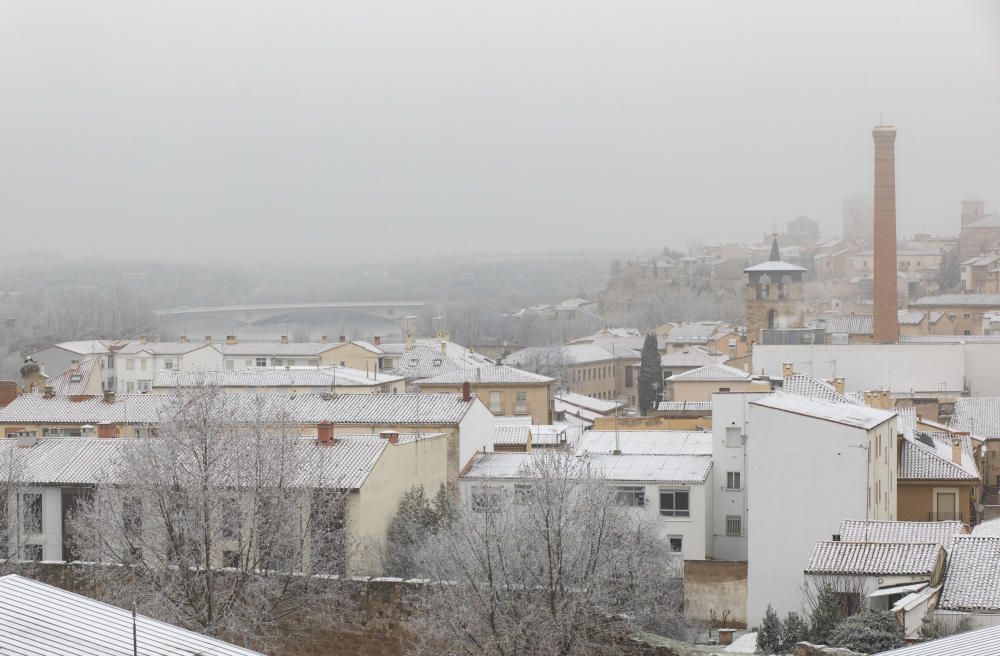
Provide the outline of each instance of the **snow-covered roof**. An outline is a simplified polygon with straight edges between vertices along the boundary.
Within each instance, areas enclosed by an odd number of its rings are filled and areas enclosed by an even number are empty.
[[[588,454],[586,460],[592,472],[612,481],[667,483],[702,483],[707,479],[712,467],[712,455],[600,455]]]
[[[804,570],[807,573],[820,574],[869,575],[877,576],[894,575],[923,575],[930,576],[936,568],[944,550],[939,544],[909,543],[874,543],[831,541],[822,541],[816,543]]]
[[[784,377],[782,388],[784,392],[813,399],[818,399],[838,403],[852,404],[857,405],[857,401],[837,392],[835,387],[827,382],[806,374],[793,374]]]
[[[84,359],[61,374],[46,380],[46,386],[52,387],[55,394],[70,396],[88,394],[88,386],[95,375],[100,377],[100,362],[98,356],[92,356]]]
[[[897,477],[901,480],[959,480],[976,481],[980,479],[980,474],[973,455],[969,437],[919,431],[903,433],[903,439],[900,444],[900,463]],[[954,462],[952,444],[954,440],[960,441],[959,462]]]
[[[0,462],[6,470],[13,461],[12,469],[18,482],[33,485],[89,485],[116,479],[118,470],[127,449],[142,448],[142,441],[155,438],[112,438],[82,437],[78,438],[51,437],[39,439],[38,443],[29,448],[19,447],[16,439],[0,439]],[[296,463],[296,477],[291,484],[304,487],[330,487],[340,489],[358,489],[363,484],[381,456],[389,441],[373,435],[338,435],[334,443],[329,445],[318,445],[315,438],[305,438],[296,441],[295,447],[301,451],[293,456]],[[400,444],[419,438],[415,434],[399,435]],[[418,436],[425,439],[439,434]]]
[[[955,402],[951,427],[959,431],[967,432],[982,436],[986,439],[1000,439],[1000,397],[959,397]]]
[[[593,454],[610,454],[617,448],[623,455],[712,455],[712,433],[706,432],[660,430],[589,430],[581,437],[576,450],[576,455]]]
[[[493,364],[492,360],[460,345],[449,341],[442,342],[435,340],[416,340],[409,349],[406,343],[383,343],[378,346],[384,353],[393,358],[392,372],[401,375],[409,380],[427,378],[453,372],[468,371],[478,367]]]
[[[340,343],[304,342],[238,342],[234,344],[220,343],[217,347],[225,356],[264,357],[317,357],[321,353],[340,345]]]
[[[12,574],[0,577],[0,633],[3,653],[15,655],[78,656],[131,656],[133,652],[133,617],[130,611],[27,578]],[[189,655],[218,656],[262,656],[260,653],[137,614],[135,621],[139,656]]]
[[[510,384],[525,385],[547,385],[553,382],[553,378],[537,374],[506,365],[488,364],[469,370],[459,370],[416,381],[416,385],[460,385],[467,381],[473,384],[506,385]]]
[[[747,381],[751,378],[750,374],[739,369],[722,364],[718,363],[704,366],[677,374],[671,376],[666,380],[671,381]]]
[[[251,421],[264,417],[279,417],[294,423],[319,423],[325,421],[340,424],[373,426],[386,425],[454,425],[460,422],[476,399],[465,402],[460,394],[343,394],[339,395],[297,394],[277,394],[227,394],[218,396],[219,412],[238,421]],[[174,395],[144,394],[118,395],[111,404],[98,397],[75,402],[67,397],[54,396],[49,399],[40,394],[22,394],[0,410],[0,425],[43,423],[83,425],[109,422],[120,424],[154,424],[169,418],[175,410],[177,401]]]
[[[367,371],[337,366],[318,368],[312,367],[250,368],[235,370],[184,372],[173,370],[160,370],[153,380],[153,388],[169,388],[198,386],[208,384],[223,387],[240,387],[257,388],[280,387],[306,387],[327,388],[331,391],[340,387],[366,387],[379,386],[403,380],[401,376],[391,375],[384,372]]]
[[[950,635],[946,637],[913,644],[886,652],[881,652],[874,656],[994,656],[1000,653],[1000,625]]]
[[[839,528],[841,540],[845,542],[902,543],[920,543],[939,544],[949,551],[956,537],[965,533],[966,526],[958,521],[920,522],[904,521],[843,520]]]
[[[54,347],[82,355],[90,355],[107,354],[111,352],[111,347],[117,343],[105,340],[82,340],[80,341],[71,341],[56,343]]]
[[[719,332],[723,332],[728,328],[726,323],[715,321],[708,321],[704,322],[689,322],[677,324],[673,326],[665,337],[665,342],[671,344],[700,344],[708,341]]]
[[[927,315],[925,312],[913,310],[900,310],[898,313],[898,321],[899,325],[919,325],[926,319]]]
[[[151,355],[182,355],[205,348],[216,348],[222,351],[222,346],[216,347],[198,342],[184,342],[128,341],[114,351],[119,355],[137,355],[145,353]]]
[[[816,326],[825,329],[827,333],[834,334],[865,335],[873,335],[873,319],[872,315],[855,314],[826,314],[816,319]]]
[[[981,522],[972,528],[971,534],[975,536],[996,536],[1000,537],[1000,518],[996,518]]]
[[[779,392],[750,402],[755,405],[838,423],[845,425],[869,430],[895,417],[896,413],[853,404],[836,403],[803,397],[797,395]]]
[[[555,394],[554,398],[559,401],[604,415],[614,412],[614,410],[623,404],[619,401],[598,399],[581,394],[565,391]]]
[[[375,387],[404,380],[402,376],[394,376],[381,371],[364,371],[347,367],[330,366],[318,368],[314,367],[288,367],[235,369],[222,371],[205,371],[183,372],[172,370],[165,370],[158,372],[153,380],[153,387],[196,387],[202,385],[216,385],[220,387],[323,387],[332,390],[336,387]]]
[[[910,306],[925,307],[1000,307],[1000,294],[971,293],[967,294],[944,294],[919,298],[915,301],[910,302]]]
[[[727,359],[726,355],[711,353],[707,350],[693,345],[692,347],[685,349],[668,353],[661,356],[661,367],[667,368],[676,367],[700,367],[713,364],[721,364]]]
[[[713,404],[709,401],[665,401],[658,404],[657,409],[660,412],[682,412],[686,411],[697,412],[706,412],[711,413]]]
[[[950,554],[948,570],[938,607],[943,609],[968,611],[979,610],[994,612],[1000,611],[1000,536],[987,536],[971,535],[956,538]]]
[[[592,474],[604,477],[610,481],[647,482],[704,483],[711,469],[711,456],[685,455],[588,455],[585,459]],[[552,456],[548,454],[490,452],[478,457],[463,478],[469,480],[488,480],[523,479],[531,475],[526,469],[535,458]]]
[[[756,265],[745,268],[743,273],[750,273],[759,272],[763,273],[780,272],[804,272],[808,269],[797,265],[782,261],[767,261]]]

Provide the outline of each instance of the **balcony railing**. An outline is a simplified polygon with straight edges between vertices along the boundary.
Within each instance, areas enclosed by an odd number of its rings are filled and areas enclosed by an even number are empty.
[[[928,521],[964,521],[962,513],[958,512],[930,512],[928,515]]]

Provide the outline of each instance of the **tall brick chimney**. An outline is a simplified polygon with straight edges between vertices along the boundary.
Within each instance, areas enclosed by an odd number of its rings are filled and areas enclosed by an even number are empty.
[[[891,126],[878,126],[873,129],[874,151],[874,265],[873,269],[874,307],[873,311],[874,343],[897,343],[899,335],[897,305],[896,213],[894,144],[897,130]]]

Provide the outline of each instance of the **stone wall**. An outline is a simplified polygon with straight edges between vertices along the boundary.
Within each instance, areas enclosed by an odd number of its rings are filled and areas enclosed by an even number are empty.
[[[685,561],[684,582],[685,614],[689,619],[701,621],[711,621],[718,625],[745,629],[747,620],[747,563],[743,561]]]

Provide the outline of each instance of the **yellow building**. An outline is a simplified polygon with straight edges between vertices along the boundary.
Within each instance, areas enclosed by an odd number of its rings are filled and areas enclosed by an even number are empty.
[[[494,415],[513,416],[530,416],[532,424],[552,424],[552,392],[553,378],[525,371],[506,365],[487,365],[464,371],[455,372],[415,381],[422,393],[462,393],[464,384],[468,384],[471,392],[481,400]]]
[[[897,516],[900,521],[957,521],[968,524],[977,522],[975,507],[981,500],[982,483],[973,450],[973,443],[969,435],[915,431],[911,434],[901,434],[899,438],[898,503]]]
[[[723,392],[765,392],[770,390],[769,382],[755,380],[746,372],[720,364],[715,364],[702,367],[669,377],[666,381],[665,400],[676,402],[700,402],[711,401],[712,394]]]

